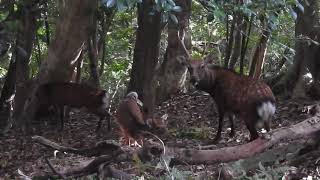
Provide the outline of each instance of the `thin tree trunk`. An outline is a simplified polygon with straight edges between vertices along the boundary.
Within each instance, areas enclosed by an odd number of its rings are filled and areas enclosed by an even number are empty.
[[[98,70],[98,59],[99,51],[97,37],[97,25],[98,27],[97,20],[97,16],[96,13],[93,17],[90,31],[88,35],[87,45],[88,51],[89,62],[90,76],[90,82],[93,83],[93,86],[98,87],[100,86]]]
[[[254,15],[251,15],[249,23],[248,31],[247,28],[247,23],[249,22],[245,22],[245,25],[243,29],[245,29],[246,35],[243,35],[242,42],[241,56],[240,61],[240,73],[243,74],[244,72],[244,60],[248,47],[248,43],[250,39],[251,30],[253,21]]]
[[[176,4],[182,8],[182,12],[177,13],[176,15],[178,19],[178,25],[171,21],[169,22],[168,27],[168,39],[167,37],[168,44],[165,55],[164,60],[161,66],[160,72],[158,76],[159,78],[160,85],[157,90],[157,103],[160,103],[169,98],[173,95],[182,91],[184,91],[185,87],[185,83],[187,70],[185,66],[181,66],[181,65],[178,61],[178,56],[185,56],[185,53],[180,44],[180,40],[178,36],[178,31],[182,32],[182,31],[186,32],[189,25],[189,20],[191,12],[191,0],[175,0]]]
[[[254,54],[252,58],[250,70],[249,75],[250,76],[256,79],[259,79],[261,74],[264,62],[265,56],[267,49],[267,43],[269,39],[270,33],[270,31],[266,29],[263,29],[262,32],[261,36],[256,46],[256,48]],[[266,23],[265,20],[262,20],[264,24]],[[267,28],[267,24],[263,27]]]
[[[106,45],[105,37],[106,35],[106,28],[105,15],[103,12],[102,14],[101,27],[102,29],[101,34],[102,48],[102,52],[101,61],[99,73],[100,77],[102,75],[104,71],[105,61]]]
[[[15,55],[13,55],[11,58],[11,59],[8,70],[6,76],[4,84],[2,88],[0,100],[0,111],[4,110],[3,109],[4,104],[7,99],[13,95],[14,95],[15,91],[16,73],[16,59]],[[16,54],[16,53],[13,52],[13,54]],[[14,49],[13,47],[12,49]]]
[[[107,53],[106,49],[107,45],[105,40],[106,38],[106,32],[108,32],[112,24],[114,16],[115,16],[115,9],[109,9],[109,10],[104,13],[106,14],[103,14],[103,22],[101,22],[102,32],[101,36],[102,40],[102,50],[101,54],[102,54],[100,67],[99,74],[101,77],[103,73],[105,68],[106,60],[106,53]]]
[[[228,67],[229,63],[229,60],[231,55],[234,42],[234,34],[235,24],[236,22],[235,17],[232,21],[229,33],[228,43],[226,49],[224,63],[224,67]]]
[[[93,86],[98,87],[100,86],[98,71],[97,67],[97,60],[98,52],[96,39],[97,38],[93,37],[89,39],[88,38],[87,45],[88,49],[89,65],[91,81],[93,84]]]
[[[155,104],[155,86],[156,84],[154,79],[156,66],[158,62],[159,51],[161,30],[161,14],[158,12],[151,16],[150,11],[152,10],[154,1],[150,0],[146,0],[139,4],[138,5],[138,28],[136,36],[136,41],[135,45],[133,62],[130,76],[130,80],[129,84],[128,91],[136,91],[139,95],[143,101],[145,109],[148,113],[146,113],[146,117],[152,115]]]
[[[21,16],[19,17],[19,21],[22,25],[18,28],[17,37],[17,45],[16,43],[17,48],[22,48],[25,53],[19,53],[17,50],[16,61],[16,91],[14,103],[14,110],[13,115],[15,120],[20,115],[23,110],[24,104],[27,98],[27,94],[28,90],[25,83],[29,80],[30,76],[30,71],[29,64],[34,42],[35,40],[37,19],[36,18],[37,14],[33,10],[37,5],[32,1],[28,2],[22,4],[20,8],[21,8]]]
[[[230,59],[229,66],[230,69],[234,69],[236,64],[237,63],[239,58],[241,54],[242,40],[242,31],[241,33],[243,26],[243,17],[238,13],[237,12],[235,32],[234,42],[234,46],[232,55]]]

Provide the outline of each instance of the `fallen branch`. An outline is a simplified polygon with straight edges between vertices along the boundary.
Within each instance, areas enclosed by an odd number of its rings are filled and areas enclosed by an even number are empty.
[[[238,178],[244,174],[242,173],[250,172],[248,171],[259,169],[259,163],[260,163],[264,166],[269,166],[274,165],[276,161],[281,162],[289,160],[292,158],[291,154],[295,153],[303,147],[304,147],[303,143],[299,142],[295,142],[287,145],[275,148],[253,156],[245,159],[241,159],[237,161],[233,162],[225,163],[222,164],[222,170],[221,174],[224,180],[230,179],[234,179]]]
[[[39,177],[37,178],[51,177],[74,178],[80,177],[88,175],[95,173],[102,173],[109,177],[122,177],[122,179],[132,179],[131,176],[122,171],[111,168],[100,168],[110,165],[111,163],[128,162],[133,161],[134,154],[138,156],[142,162],[150,161],[156,157],[160,157],[163,152],[163,147],[158,144],[151,144],[147,143],[141,148],[134,148],[126,146],[122,148],[115,143],[110,141],[105,141],[97,143],[95,147],[86,149],[77,149],[69,147],[62,146],[43,137],[39,136],[34,136],[33,139],[36,142],[47,147],[61,151],[66,152],[88,156],[91,156],[97,154],[104,154],[91,160],[86,163],[81,163],[87,165],[84,165],[64,170],[60,172],[56,170],[49,160],[45,159],[51,170],[58,176],[49,176]]]
[[[320,130],[320,115],[315,116],[297,124],[287,128],[283,128],[275,130],[269,133],[270,137],[261,137],[249,143],[237,146],[231,147],[227,147],[219,149],[213,150],[198,150],[186,149],[168,148],[168,155],[173,155],[174,157],[169,164],[172,166],[178,164],[213,164],[217,163],[235,161],[241,159],[247,158],[262,152],[276,144],[285,139],[287,140],[298,139],[312,134]]]

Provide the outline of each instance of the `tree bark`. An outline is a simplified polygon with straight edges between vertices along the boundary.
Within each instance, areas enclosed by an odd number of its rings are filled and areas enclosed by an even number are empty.
[[[309,71],[312,75],[314,83],[315,82],[319,81],[319,69],[320,71],[319,61],[320,55],[319,50],[320,50],[319,46],[316,42],[320,43],[319,12],[320,6],[320,2],[316,0],[312,0],[307,3],[304,1],[300,1],[304,7],[304,13],[297,9],[297,17],[295,29],[295,38],[296,36],[295,48],[296,54],[295,52],[294,62],[286,74],[272,89],[277,93],[284,93],[292,97],[304,97],[306,94],[306,88],[304,80],[302,76],[306,74]]]
[[[34,115],[35,111],[35,107],[37,103],[36,97],[34,97],[35,91],[39,85],[44,83],[51,82],[56,82],[67,81],[72,75],[74,69],[77,63],[77,61],[82,51],[84,43],[88,37],[88,35],[95,10],[97,1],[87,0],[73,0],[71,1],[67,1],[59,6],[59,10],[61,14],[57,23],[55,35],[49,47],[47,59],[43,62],[39,71],[38,75],[35,80],[35,83],[31,92],[31,100],[25,107],[21,120],[27,127],[29,121]],[[68,13],[64,13],[67,9]]]
[[[15,92],[16,71],[16,63],[15,59],[16,59],[15,55],[13,55],[11,58],[10,65],[9,63],[9,68],[6,75],[4,84],[1,91],[0,104],[0,128],[2,131],[0,134],[11,128],[10,119],[12,122],[12,117],[9,117],[12,115],[11,108],[12,107],[8,107],[8,105],[12,105],[12,102],[8,103],[8,100],[12,97],[14,96]],[[12,54],[17,54],[14,52],[13,52]],[[6,128],[7,126],[8,128],[8,129]],[[16,48],[11,48],[14,49]]]
[[[230,69],[234,69],[237,62],[240,57],[241,54],[242,40],[243,37],[242,32],[241,32],[244,25],[243,22],[243,17],[239,14],[241,13],[236,13],[236,17],[233,18],[236,18],[235,32],[234,39],[234,46],[231,58],[230,57],[229,67]]]
[[[14,103],[14,114],[13,112],[14,119],[20,115],[23,110],[24,103],[27,98],[27,94],[28,90],[25,83],[29,80],[30,76],[30,70],[29,66],[30,58],[32,51],[36,33],[37,13],[34,9],[36,9],[38,5],[35,1],[27,1],[23,3],[18,7],[21,12],[19,19],[19,25],[17,35],[17,42],[16,44],[17,48],[22,48],[25,53],[17,53],[16,58],[16,91]]]
[[[265,56],[267,49],[267,45],[269,38],[271,32],[268,30],[266,25],[265,25],[258,43],[257,44],[254,54],[251,61],[251,65],[249,75],[250,76],[256,79],[259,79],[261,74],[264,62]],[[263,20],[261,20],[263,24],[267,24],[266,23],[264,18]]]
[[[160,85],[157,90],[157,103],[160,103],[169,98],[173,95],[177,93],[185,90],[185,83],[187,70],[186,67],[181,65],[178,60],[178,56],[186,56],[185,53],[180,44],[180,40],[178,36],[178,31],[182,32],[182,31],[186,32],[189,25],[189,20],[191,12],[191,0],[176,0],[175,3],[182,8],[182,12],[176,13],[178,20],[178,24],[173,23],[175,22],[170,21],[168,25],[168,39],[167,37],[168,44],[165,55],[164,60],[161,66],[160,71],[158,76],[159,78]]]
[[[161,24],[160,22],[161,18],[161,14],[157,12],[153,15],[149,14],[153,7],[153,0],[145,0],[138,4],[138,29],[136,35],[136,41],[135,45],[133,62],[130,76],[130,80],[128,88],[128,92],[131,91],[137,91],[144,104],[145,110],[149,113],[146,113],[146,117],[152,114],[155,104],[155,72],[158,61],[160,41],[161,29]]]
[[[11,59],[8,70],[6,76],[4,84],[1,91],[0,104],[0,112],[3,108],[3,106],[6,100],[13,95],[14,95],[15,91],[16,72],[16,65],[15,56],[12,56]],[[14,52],[13,54],[15,54]]]
[[[250,39],[249,39],[251,32],[252,26],[254,15],[251,15],[249,22],[247,22],[246,23],[246,19],[244,23],[245,23],[245,24],[243,28],[246,33],[244,36],[243,34],[242,41],[241,55],[240,60],[240,74],[244,74],[244,61],[245,57],[248,47],[248,43]],[[249,26],[247,30],[247,27],[248,23],[249,23]]]
[[[95,35],[92,36],[92,37],[87,40],[88,54],[89,60],[90,78],[90,84],[95,87],[99,87],[100,85],[98,71],[98,64],[97,66],[98,54],[97,43]]]
[[[232,21],[229,33],[228,42],[225,53],[224,66],[225,67],[227,68],[229,65],[229,60],[231,55],[234,42],[234,34],[235,24],[236,22],[235,17]]]

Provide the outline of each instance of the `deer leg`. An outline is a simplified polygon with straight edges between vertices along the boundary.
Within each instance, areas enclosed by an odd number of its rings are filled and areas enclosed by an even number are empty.
[[[71,108],[67,106],[64,107],[64,113],[63,111],[65,119],[69,120],[70,116],[70,114]]]
[[[105,118],[105,116],[99,116],[99,119],[96,130],[97,133],[100,129],[102,125],[102,122]]]
[[[218,124],[219,122],[218,126],[218,130],[216,135],[213,141],[213,142],[217,142],[221,137],[221,133],[223,125],[224,112],[220,110],[219,111],[219,120]]]
[[[250,133],[250,141],[252,141],[258,138],[259,136],[259,135],[256,129],[255,124],[255,123],[252,117],[246,117],[246,119],[244,119],[246,125]]]
[[[264,124],[264,126],[267,132],[271,131],[270,130],[270,121],[265,121]]]
[[[235,136],[234,121],[235,118],[234,114],[229,114],[229,118],[231,129],[231,131],[229,135],[230,137],[234,137]]]
[[[128,145],[129,147],[130,145],[130,138],[127,133],[123,132],[124,144]]]

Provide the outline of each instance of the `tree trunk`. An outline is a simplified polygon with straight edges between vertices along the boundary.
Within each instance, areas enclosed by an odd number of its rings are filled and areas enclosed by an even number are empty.
[[[161,18],[161,14],[157,12],[153,15],[150,15],[150,11],[152,10],[153,6],[153,0],[145,0],[140,4],[138,4],[138,28],[136,36],[136,41],[135,45],[133,62],[130,76],[130,80],[129,84],[128,91],[137,91],[144,104],[145,110],[149,112],[145,114],[147,117],[153,113],[153,109],[155,105],[155,86],[156,84],[154,79],[156,66],[158,62],[159,51],[161,30],[161,26],[160,22]]]
[[[234,42],[234,46],[232,55],[230,59],[229,66],[230,69],[234,69],[236,64],[237,63],[240,56],[242,44],[242,32],[241,32],[243,24],[243,17],[238,13],[237,12],[236,20],[235,31]]]
[[[256,47],[254,54],[252,58],[250,70],[249,75],[250,76],[256,79],[259,79],[261,74],[264,62],[265,56],[267,49],[267,43],[269,39],[270,33],[266,26],[262,31],[262,33],[259,41]],[[266,20],[261,20],[264,21]]]
[[[16,72],[16,65],[15,56],[12,56],[11,59],[9,66],[9,68],[7,72],[4,84],[2,88],[0,100],[0,111],[2,111],[6,100],[10,98],[10,97],[14,95],[15,91]],[[4,124],[6,123],[2,123],[0,124]]]
[[[8,33],[6,32],[5,27],[3,22],[0,22],[0,58],[6,54],[10,46],[9,41]]]
[[[112,21],[116,11],[115,10],[113,7],[112,9],[108,9],[102,16],[103,16],[103,19],[101,23],[102,32],[101,36],[102,44],[101,61],[99,73],[100,77],[103,73],[105,68],[104,69],[106,62],[106,40],[105,42],[106,36],[106,32],[108,32],[111,26]]]
[[[19,25],[17,35],[17,42],[16,46],[23,49],[25,53],[19,53],[17,50],[16,59],[16,91],[14,103],[14,111],[13,113],[14,119],[20,115],[23,110],[24,104],[27,98],[28,94],[27,95],[28,90],[25,83],[29,80],[30,74],[30,70],[29,66],[30,58],[32,51],[36,33],[37,14],[32,10],[35,9],[37,5],[34,1],[28,1],[22,4],[19,8],[21,12],[21,16],[19,18]]]
[[[191,10],[191,0],[176,0],[175,3],[182,8],[182,12],[177,13],[176,15],[178,19],[178,25],[171,21],[169,22],[168,29],[168,39],[167,37],[168,44],[165,55],[159,74],[159,79],[160,85],[157,90],[157,103],[160,103],[169,98],[173,95],[177,93],[185,90],[185,83],[187,70],[185,66],[181,66],[181,65],[178,61],[178,56],[186,56],[184,51],[182,48],[178,35],[178,31],[186,31],[189,25],[189,21]]]
[[[90,83],[92,83],[92,86],[97,87],[99,87],[100,86],[98,70],[98,60],[99,50],[97,38],[97,25],[98,27],[97,20],[97,15],[95,15],[99,12],[96,12],[93,17],[90,30],[88,34],[88,39],[86,44],[88,49],[89,64],[90,74]]]
[[[319,81],[319,70],[320,72],[319,60],[320,56],[319,51],[319,45],[315,43],[315,41],[320,42],[319,18],[320,1],[315,0],[311,0],[307,3],[304,1],[301,2],[304,7],[304,13],[297,9],[297,19],[295,29],[295,38],[296,36],[295,48],[296,54],[295,52],[294,62],[286,74],[272,89],[277,93],[285,93],[292,97],[304,97],[306,94],[306,89],[304,80],[303,76],[308,72],[307,69],[309,70],[313,77],[313,82]]]
[[[42,63],[38,76],[36,77],[34,86],[32,91],[31,100],[25,107],[21,120],[27,127],[29,121],[34,115],[36,103],[36,98],[34,95],[35,91],[39,85],[44,83],[51,82],[56,82],[67,81],[72,75],[74,69],[77,63],[77,61],[82,51],[84,43],[88,37],[88,35],[93,18],[93,14],[97,6],[97,1],[87,0],[74,0],[70,1],[67,1],[59,6],[60,15],[57,24],[56,28],[55,35],[49,47],[47,59]],[[68,13],[64,12],[67,11]]]
[[[91,84],[95,87],[99,87],[100,85],[98,71],[98,67],[97,63],[98,57],[98,49],[96,39],[94,34],[94,37],[89,38],[87,42],[88,52],[89,61],[90,77],[90,84]]]
[[[246,32],[246,33],[244,36],[243,34],[242,41],[241,55],[240,60],[240,73],[243,74],[244,74],[244,60],[248,47],[248,43],[250,39],[249,39],[251,32],[252,25],[253,21],[254,15],[251,15],[249,22],[248,22],[246,22],[247,18],[246,19],[244,23],[245,23],[243,27],[244,32]],[[249,26],[247,30],[247,27],[248,23],[249,23]]]
[[[231,55],[234,42],[234,34],[235,24],[236,22],[235,17],[232,21],[232,22],[229,33],[228,42],[225,53],[224,66],[225,67],[227,68],[229,65],[229,60]]]

